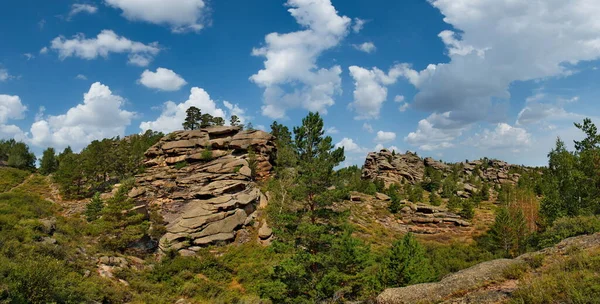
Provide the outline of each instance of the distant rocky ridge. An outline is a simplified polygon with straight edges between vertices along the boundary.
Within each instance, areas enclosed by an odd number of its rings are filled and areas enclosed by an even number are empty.
[[[146,152],[146,170],[136,177],[136,185],[129,195],[136,200],[140,208],[156,208],[166,223],[166,234],[160,239],[159,246],[161,250],[175,249],[184,254],[199,250],[201,246],[223,242],[233,241],[241,230],[252,222],[261,199],[267,200],[257,187],[253,180],[267,178],[271,175],[276,149],[273,136],[265,132],[256,130],[242,130],[238,127],[211,127],[205,129],[189,131],[177,131],[166,136]],[[253,150],[255,157],[251,159],[249,151]]]
[[[392,184],[401,184],[405,183],[416,184],[423,181],[425,176],[425,168],[430,167],[441,172],[444,177],[452,173],[453,165],[458,165],[460,169],[459,174],[463,188],[458,194],[464,197],[468,197],[476,190],[474,186],[469,184],[467,178],[474,175],[483,182],[499,185],[508,184],[516,184],[521,176],[519,173],[511,173],[511,169],[528,170],[530,169],[520,166],[512,165],[500,160],[490,160],[486,159],[460,163],[456,164],[447,164],[437,161],[432,158],[421,158],[416,153],[408,152],[405,154],[395,154],[385,149],[378,152],[369,153],[365,161],[362,174],[363,178],[373,180],[382,180],[388,186]]]

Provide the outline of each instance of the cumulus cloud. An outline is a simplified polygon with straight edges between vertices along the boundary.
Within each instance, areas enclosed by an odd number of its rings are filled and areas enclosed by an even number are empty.
[[[81,13],[94,14],[97,12],[98,8],[95,6],[88,4],[84,4],[76,3],[71,6],[71,9],[68,16],[69,19]]]
[[[373,127],[368,123],[365,122],[362,127],[363,129],[364,130],[370,133],[373,133],[374,131]]]
[[[164,91],[177,91],[188,83],[180,76],[173,71],[169,69],[162,68],[158,68],[156,72],[153,72],[149,70],[145,70],[138,81],[143,85],[149,88],[156,89]]]
[[[392,132],[378,131],[375,139],[374,140],[375,142],[382,143],[393,141],[396,139],[396,133]]]
[[[367,22],[367,20],[362,19],[358,18],[354,18],[353,22],[352,29],[354,33],[359,33],[364,27],[364,26]]]
[[[444,15],[444,21],[454,27],[461,34],[451,31],[443,31],[438,35],[446,46],[450,62],[431,65],[421,71],[416,71],[408,65],[402,65],[404,77],[419,90],[410,106],[442,116],[463,128],[480,121],[497,121],[497,105],[510,99],[509,86],[516,81],[525,81],[567,76],[575,72],[573,68],[578,62],[600,59],[600,23],[597,17],[600,12],[600,3],[594,0],[553,1],[501,0],[431,0],[430,3]],[[431,126],[438,129],[445,128],[429,120]]]
[[[236,115],[239,119],[241,124],[243,124],[247,122],[251,117],[246,116],[246,112],[244,109],[240,108],[238,104],[233,104],[227,101],[223,101],[224,106],[228,109],[229,113],[229,117],[230,116]]]
[[[215,117],[221,117],[228,121],[228,116],[226,111],[219,107],[217,104],[203,88],[193,87],[188,100],[178,104],[172,101],[168,101],[164,103],[161,115],[156,120],[143,122],[140,124],[140,128],[144,131],[149,129],[162,132],[167,133],[182,129],[182,123],[185,119],[187,109],[194,106],[200,109],[203,113],[207,113]],[[244,124],[244,116],[245,112],[236,104],[225,101],[223,103],[231,115],[237,115]]]
[[[323,52],[337,46],[347,36],[351,22],[350,18],[338,15],[330,0],[288,0],[287,5],[291,7],[288,11],[304,29],[299,31],[284,34],[276,33],[268,34],[265,38],[265,46],[253,49],[252,55],[265,57],[264,68],[250,77],[251,81],[264,88],[262,114],[275,119],[285,117],[287,109],[301,108],[326,114],[327,108],[335,104],[333,96],[341,92],[341,68],[337,65],[330,68],[322,68],[317,65],[317,60]]]
[[[129,55],[129,63],[138,66],[147,66],[152,60],[161,50],[157,42],[146,44],[140,42],[132,41],[125,37],[119,36],[114,32],[110,30],[104,30],[96,36],[98,37],[88,39],[82,34],[77,34],[71,39],[67,39],[62,36],[55,38],[51,43],[51,49],[57,52],[61,60],[75,56],[83,59],[90,60],[100,57],[107,58],[110,53],[125,53]]]
[[[353,44],[353,47],[358,50],[367,53],[371,53],[375,51],[376,51],[376,46],[371,42],[364,42],[366,43],[358,44]]]
[[[369,119],[374,119],[378,118],[384,102],[386,101],[388,92],[387,87],[396,82],[401,75],[402,71],[394,67],[387,74],[376,67],[370,70],[356,66],[351,66],[349,69],[351,75],[355,82],[354,101],[349,104],[349,108],[354,110],[357,114],[354,118],[358,120]]]
[[[47,54],[49,50],[48,47],[43,47],[40,51],[39,53],[42,54]]]
[[[564,120],[571,121],[583,119],[585,116],[570,112],[567,111],[564,107],[568,104],[575,102],[580,98],[578,96],[567,99],[561,97],[549,96],[543,93],[539,93],[527,98],[525,107],[518,114],[516,125],[520,126],[533,124],[544,123],[551,121]]]
[[[341,141],[335,144],[335,148],[345,147],[344,148],[345,152],[350,153],[367,153],[368,149],[362,147],[355,143],[353,139],[347,138],[343,138]]]
[[[106,3],[112,7],[119,9],[123,11],[123,16],[129,20],[136,21],[142,21],[162,25],[168,25],[174,33],[179,33],[193,31],[197,32],[204,28],[208,20],[207,16],[208,10],[205,0],[174,0],[170,1],[160,0],[105,0]]]
[[[452,128],[449,124],[447,128],[434,128],[432,121],[441,123],[444,119],[443,115],[432,114],[426,119],[419,121],[417,130],[408,134],[405,138],[406,142],[414,146],[418,146],[421,150],[428,151],[449,148],[454,146],[453,141],[463,134],[463,128]]]
[[[53,147],[60,149],[70,146],[76,151],[80,150],[92,141],[117,136],[124,136],[126,128],[134,117],[135,113],[124,110],[125,99],[112,93],[109,87],[97,82],[92,84],[89,91],[83,95],[83,102],[71,108],[64,114],[55,116],[41,117],[31,126],[30,132],[31,136],[30,141],[33,145],[40,147]]]
[[[82,74],[78,74],[75,78],[79,80],[86,80],[88,79],[87,76],[86,76]]]
[[[532,141],[531,136],[525,129],[511,126],[505,123],[499,123],[494,130],[484,129],[483,133],[478,133],[468,140],[466,140],[474,145],[474,146],[489,149],[509,149],[515,152],[527,147],[531,146]]]
[[[3,95],[0,94],[0,124],[5,124],[8,120],[13,119],[20,119],[24,118],[24,114],[27,109],[27,107],[23,105],[19,96]]]
[[[374,149],[374,151],[380,151],[384,149],[387,149],[389,151],[393,151],[397,153],[401,153],[401,152],[398,147],[394,146],[391,146],[387,148],[382,144],[377,144]]]

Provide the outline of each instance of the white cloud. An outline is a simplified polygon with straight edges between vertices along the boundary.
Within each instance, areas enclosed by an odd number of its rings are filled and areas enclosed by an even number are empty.
[[[302,108],[327,114],[327,108],[335,104],[333,96],[341,92],[341,67],[336,65],[330,68],[320,68],[317,64],[317,60],[324,51],[338,46],[342,39],[347,36],[351,22],[350,18],[338,15],[330,0],[288,0],[287,5],[291,7],[288,11],[304,29],[299,31],[284,34],[276,33],[268,34],[265,38],[266,45],[253,50],[252,55],[265,57],[264,68],[249,79],[264,89],[262,114],[272,118],[285,118],[287,109]]]
[[[71,18],[80,13],[94,14],[96,13],[98,9],[97,7],[92,5],[86,4],[74,3],[71,7],[68,18]]]
[[[393,141],[396,139],[396,133],[392,132],[378,131],[375,139],[374,140],[375,142],[382,143]]]
[[[397,153],[401,153],[401,152],[398,147],[394,146],[391,146],[387,148],[382,144],[377,144],[374,149],[374,151],[380,151],[384,149],[387,149],[389,151],[393,151]]]
[[[355,143],[353,139],[347,138],[343,138],[341,141],[335,144],[335,148],[344,147],[345,152],[352,153],[367,153],[368,149],[361,147],[357,144]]]
[[[364,25],[369,21],[362,19],[358,18],[354,18],[353,26],[352,24],[352,29],[354,33],[359,33],[364,27]]]
[[[489,149],[510,149],[515,152],[527,147],[531,146],[532,141],[531,136],[525,129],[511,126],[505,123],[499,123],[493,131],[486,129],[480,134],[476,134],[467,141],[473,144],[474,146]]]
[[[432,65],[419,72],[405,65],[402,75],[419,90],[410,107],[440,115],[447,115],[446,119],[463,128],[467,128],[475,122],[486,121],[498,121],[498,104],[510,100],[509,88],[512,82],[520,81],[541,80],[553,77],[568,76],[575,72],[572,68],[579,62],[600,59],[600,21],[597,17],[600,13],[600,3],[595,0],[549,1],[505,0],[433,0],[428,1],[445,16],[444,21],[454,27],[460,34],[450,31],[442,31],[439,36],[446,46],[450,62]],[[445,128],[432,121],[428,121],[433,128]]]
[[[0,68],[0,82],[2,82],[12,78],[14,76],[11,76],[8,72],[8,70]]]
[[[370,133],[373,133],[374,131],[373,127],[368,123],[365,122],[363,125],[362,129]]]
[[[200,109],[202,113],[207,113],[215,117],[222,117],[227,121],[227,116],[225,111],[217,106],[216,102],[212,100],[209,94],[201,88],[193,87],[188,100],[178,104],[172,101],[168,101],[163,105],[163,109],[161,115],[156,120],[143,122],[140,124],[140,128],[144,131],[149,129],[162,132],[167,133],[182,129],[182,124],[186,116],[186,110],[191,107],[194,106]],[[229,106],[233,109],[232,112],[239,111],[239,107],[228,102],[224,102],[225,106]]]
[[[463,133],[463,129],[459,128],[435,128],[431,122],[432,121],[441,121],[444,119],[439,117],[444,115],[433,114],[426,119],[419,121],[417,130],[408,134],[405,138],[405,141],[414,146],[418,146],[422,150],[428,151],[454,147],[453,141]]]
[[[125,101],[122,97],[113,94],[108,86],[97,82],[92,84],[88,92],[84,94],[83,102],[69,109],[65,114],[43,118],[32,124],[30,131],[31,135],[30,142],[34,145],[40,147],[53,147],[60,149],[70,146],[76,151],[80,150],[92,141],[117,136],[124,136],[126,128],[134,117],[135,113],[124,110]]]
[[[81,74],[78,74],[75,78],[79,80],[86,80],[88,79],[85,75]]]
[[[338,134],[339,132],[340,131],[336,128],[334,127],[330,127],[326,129],[325,133],[328,134]]]
[[[228,109],[229,113],[230,113],[229,116],[236,115],[240,119],[240,123],[243,124],[247,122],[252,117],[248,117],[246,116],[246,112],[244,109],[240,108],[238,104],[233,104],[227,101],[223,101],[224,106]]]
[[[28,61],[35,58],[35,56],[33,54],[29,53],[24,53],[23,56],[26,57]]]
[[[401,112],[405,112],[410,106],[410,104],[406,102],[405,101],[405,97],[402,95],[397,95],[394,100],[396,102],[401,104],[399,108],[400,113]]]
[[[27,107],[22,104],[19,96],[0,95],[0,125],[7,123],[11,119],[20,119],[24,118],[24,114],[27,109]]]
[[[376,46],[371,42],[366,42],[358,45],[353,43],[353,47],[358,50],[367,53],[371,53],[375,51],[376,51]]]
[[[48,47],[44,47],[40,50],[40,54],[47,54],[49,50]]]
[[[153,72],[149,70],[145,70],[138,81],[143,85],[149,88],[156,89],[164,91],[177,91],[187,84],[187,83],[182,77],[171,70],[163,68],[158,68],[156,72]]]
[[[569,121],[581,120],[586,116],[569,112],[564,109],[565,105],[576,102],[579,98],[577,96],[567,99],[561,97],[549,96],[543,93],[539,93],[527,98],[525,107],[519,112],[516,125],[546,124],[550,121],[566,120]]]
[[[388,92],[387,86],[393,84],[400,77],[401,71],[395,68],[390,69],[388,74],[376,68],[369,70],[356,66],[351,66],[349,69],[351,75],[355,82],[354,101],[349,104],[349,108],[354,110],[357,114],[354,118],[359,120],[366,119],[374,119],[378,118],[383,104],[386,101]]]
[[[179,33],[193,31],[198,32],[206,26],[208,9],[204,0],[173,0],[169,1],[161,0],[104,0],[109,5],[123,11],[123,16],[129,20],[136,21],[142,21],[162,25],[168,25],[174,33]]]
[[[77,34],[71,39],[67,39],[62,36],[55,38],[51,43],[51,49],[57,51],[61,60],[68,58],[73,56],[88,60],[95,59],[99,57],[107,58],[110,53],[125,53],[129,54],[129,63],[140,66],[147,66],[156,55],[161,51],[160,46],[156,42],[148,44],[144,44],[140,42],[132,41],[122,36],[119,36],[114,32],[110,30],[103,30],[96,38],[86,39],[83,34]]]

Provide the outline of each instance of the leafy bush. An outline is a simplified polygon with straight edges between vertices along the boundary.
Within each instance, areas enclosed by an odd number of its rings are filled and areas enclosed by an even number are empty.
[[[558,243],[564,239],[580,235],[592,234],[600,231],[600,218],[597,216],[580,216],[578,217],[566,217],[556,220],[552,226],[539,235],[539,246],[543,248],[551,246]]]

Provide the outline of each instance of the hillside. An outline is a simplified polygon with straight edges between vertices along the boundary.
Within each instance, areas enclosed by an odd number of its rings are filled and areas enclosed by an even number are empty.
[[[214,126],[164,135],[155,133],[95,141],[78,154],[66,149],[56,157],[51,150],[43,156],[44,173],[0,167],[0,303],[83,303],[397,303],[430,302],[463,303],[550,303],[555,298],[565,302],[588,302],[598,295],[597,285],[600,222],[593,187],[589,183],[595,173],[583,162],[593,150],[574,153],[558,149],[550,152],[550,168],[529,168],[489,159],[452,164],[421,157],[413,153],[399,154],[385,150],[369,153],[362,168],[350,167],[335,170],[344,159],[344,149],[333,146],[331,138],[323,135],[321,116],[311,113],[292,134],[287,127],[274,123],[271,133],[238,127]]]

